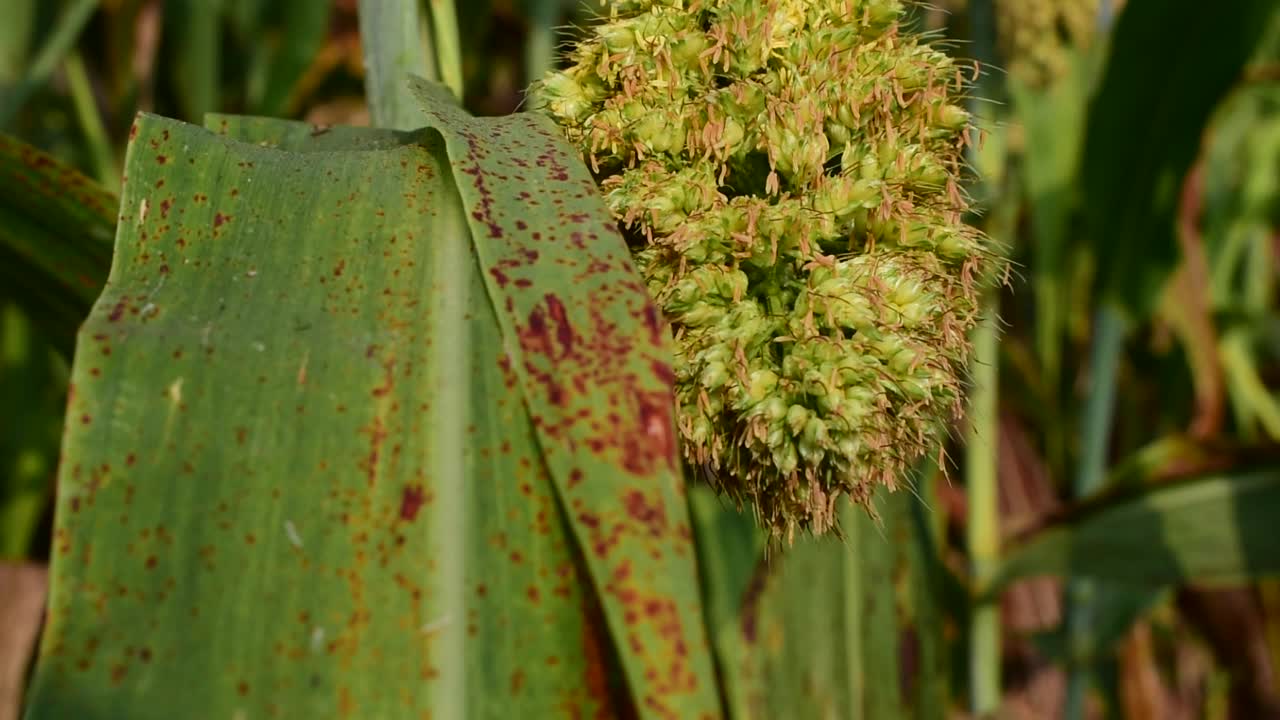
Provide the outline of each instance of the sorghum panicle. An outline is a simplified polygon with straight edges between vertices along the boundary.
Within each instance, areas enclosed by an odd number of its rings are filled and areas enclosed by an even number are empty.
[[[899,28],[902,0],[618,0],[570,56],[571,66],[544,79],[533,90],[538,105],[554,117],[599,177],[607,203],[634,240],[637,264],[675,332],[679,432],[686,461],[703,469],[719,491],[752,507],[776,535],[791,538],[797,529],[820,533],[833,527],[841,494],[864,502],[877,484],[894,487],[912,462],[934,446],[948,415],[958,409],[980,284],[996,264],[982,236],[961,221],[967,203],[958,185],[970,116],[959,104],[966,73],[944,54]]]

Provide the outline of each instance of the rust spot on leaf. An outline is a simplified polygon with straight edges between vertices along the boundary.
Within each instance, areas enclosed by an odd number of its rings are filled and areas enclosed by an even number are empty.
[[[637,522],[648,529],[654,537],[660,537],[667,531],[667,519],[665,509],[660,500],[651,503],[640,490],[632,490],[627,493],[625,500],[626,509],[629,515]]]
[[[376,479],[380,458],[382,446],[388,434],[385,425],[380,417],[375,417],[369,425],[361,429],[362,433],[368,434],[370,438],[370,447],[368,455],[358,464],[365,473],[369,485],[373,485]],[[343,410],[340,406],[339,413]]]
[[[399,514],[401,519],[407,521],[411,521],[415,520],[421,508],[427,501],[427,497],[424,489],[420,484],[403,487],[402,492]]]

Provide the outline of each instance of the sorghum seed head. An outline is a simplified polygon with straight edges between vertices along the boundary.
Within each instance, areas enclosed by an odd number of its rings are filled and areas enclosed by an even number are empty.
[[[904,11],[902,0],[614,0],[601,24],[572,51],[570,68],[551,74],[535,87],[534,100],[559,123],[599,176],[607,204],[630,235],[640,271],[677,334],[676,385],[682,451],[687,462],[703,467],[719,490],[752,508],[777,536],[790,538],[797,529],[820,532],[833,528],[835,500],[843,494],[865,502],[875,484],[894,485],[914,460],[929,449],[961,398],[961,376],[969,356],[965,333],[975,322],[980,281],[999,263],[980,234],[960,222],[967,200],[957,188],[970,115],[958,105],[962,75],[950,59],[897,26]]]

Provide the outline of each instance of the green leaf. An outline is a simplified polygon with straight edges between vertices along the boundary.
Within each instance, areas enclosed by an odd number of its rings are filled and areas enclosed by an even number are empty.
[[[88,178],[50,156],[0,132],[0,281],[10,298],[18,303],[39,325],[50,341],[70,358],[76,331],[102,287],[111,264],[110,245],[115,226],[116,198]]]
[[[1106,71],[1089,111],[1082,171],[1091,238],[1097,260],[1099,293],[1138,318],[1146,315],[1158,298],[1159,291],[1178,258],[1173,226],[1183,176],[1200,149],[1200,139],[1212,111],[1239,77],[1277,9],[1273,0],[1241,0],[1228,9],[1210,10],[1197,0],[1130,0],[1118,18]]]
[[[1031,216],[1034,241],[1031,254],[1034,279],[1031,285],[1036,298],[1035,346],[1046,386],[1055,398],[1059,390],[1061,354],[1071,298],[1069,276],[1063,271],[1071,262],[1071,222],[1079,205],[1079,181],[1080,150],[1084,137],[1085,113],[1093,55],[1072,50],[1070,72],[1060,80],[1041,90],[1033,90],[1012,77],[1008,84],[1013,109],[1025,130],[1027,151],[1022,156],[1025,172],[1021,173]]]
[[[731,507],[706,484],[699,483],[690,487],[689,500],[702,583],[705,620],[714,650],[729,717],[741,720],[753,717],[752,706],[760,700],[759,676],[745,672],[744,661],[750,649],[743,622],[754,623],[754,603],[769,571],[765,555],[767,538],[750,516]]]
[[[1068,516],[1014,545],[1006,554],[993,593],[1017,578],[1046,574],[1106,580],[1117,585],[1156,586],[1183,583],[1237,583],[1280,572],[1280,534],[1275,533],[1275,519],[1280,516],[1280,470],[1271,465],[1261,469],[1208,475],[1133,491],[1111,492],[1078,508]]]
[[[0,87],[0,130],[8,127],[33,93],[45,85],[65,56],[75,45],[98,4],[98,0],[72,0],[65,5],[48,37],[44,41],[26,69],[25,76],[10,88]],[[13,21],[16,25],[23,22],[21,7],[15,7]],[[9,20],[0,16],[0,22]],[[24,22],[32,22],[29,17]]]
[[[590,174],[550,120],[536,113],[475,119],[460,109],[446,87],[415,78],[412,85],[431,125],[443,136],[470,226],[477,260],[504,339],[510,370],[523,395],[566,517],[585,555],[630,684],[644,716],[701,717],[719,710],[712,667],[703,628],[696,565],[675,436],[671,339],[630,258],[629,251]]]
[[[0,88],[15,82],[20,78],[26,66],[29,47],[33,38],[36,23],[38,6],[37,0],[9,0],[5,5],[0,28]]]
[[[703,562],[707,615],[731,718],[831,717],[879,719],[945,717],[947,684],[940,626],[941,575],[932,575],[928,534],[908,513],[917,499],[905,491],[875,499],[880,521],[873,520],[863,509],[847,503],[842,521],[847,537],[804,538],[775,556],[764,551],[765,536],[748,516],[724,506],[705,488],[698,488],[692,499],[699,549]]]
[[[224,136],[145,114],[136,123],[112,277],[80,335],[59,481],[49,622],[32,691],[32,718],[176,717],[197,708],[207,716],[404,717],[430,711],[435,717],[716,716],[720,712],[698,602],[693,554],[672,450],[620,442],[645,427],[652,442],[667,432],[641,401],[649,397],[669,415],[670,389],[650,368],[662,347],[625,343],[650,337],[640,285],[630,292],[623,240],[602,230],[608,217],[584,170],[543,124],[524,119],[486,121],[473,146],[454,147],[456,174],[436,133],[317,129],[298,123],[210,118]],[[580,248],[564,241],[565,214],[596,224],[597,243]],[[461,271],[440,266],[442,243],[467,246]],[[566,406],[555,409],[546,369],[563,372]],[[489,209],[476,238],[458,213]],[[459,347],[465,352],[463,376],[445,374]],[[492,295],[500,269],[510,273],[507,293]],[[539,336],[531,307],[540,304],[548,335]],[[528,182],[500,175],[527,163]],[[451,313],[441,304],[462,297],[469,303]],[[457,110],[443,110],[450,122],[470,124]],[[583,352],[563,352],[569,335]],[[494,146],[499,133],[521,142]],[[563,316],[546,297],[561,297]]]
[[[38,531],[51,499],[66,397],[67,368],[65,362],[54,353],[40,328],[13,303],[0,301],[0,561],[27,559],[39,543]]]

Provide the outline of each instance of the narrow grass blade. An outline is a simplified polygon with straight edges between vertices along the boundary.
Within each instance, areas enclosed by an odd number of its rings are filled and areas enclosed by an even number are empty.
[[[166,54],[173,60],[168,70],[170,88],[177,100],[184,120],[199,121],[206,113],[218,110],[221,105],[219,94],[222,86],[222,60],[223,0],[169,0],[164,8]]]
[[[0,130],[7,128],[34,92],[45,85],[67,53],[72,49],[98,5],[98,0],[72,0],[65,8],[56,23],[52,32],[45,40],[27,68],[24,77],[11,89],[0,88]]]
[[[3,18],[4,22],[0,24],[0,87],[8,86],[18,80],[26,68],[29,50],[35,30],[39,0],[9,0],[6,4]]]
[[[268,35],[263,50],[255,59],[266,66],[261,72],[263,79],[260,89],[251,98],[250,106],[255,113],[266,116],[283,116],[296,112],[296,92],[298,85],[323,47],[330,25],[330,20],[333,9],[333,0],[279,0],[266,6],[268,25],[265,29]],[[262,38],[246,38],[252,42],[264,43]]]
[[[116,198],[91,180],[52,157],[7,135],[0,134],[0,277],[10,297],[38,322],[52,343],[70,357],[76,331],[100,292],[110,267],[111,239],[115,230]]]
[[[38,325],[14,303],[0,300],[0,560],[27,560],[39,545],[38,531],[53,495],[53,480],[58,458],[58,446],[62,428],[62,415],[66,401],[67,366],[55,353]]]

